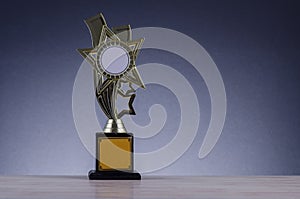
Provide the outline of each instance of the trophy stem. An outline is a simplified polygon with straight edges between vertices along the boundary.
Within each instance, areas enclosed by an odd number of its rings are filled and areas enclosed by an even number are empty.
[[[126,129],[121,119],[115,119],[117,120],[112,119],[108,119],[107,123],[106,124],[104,129],[104,133],[127,133]]]

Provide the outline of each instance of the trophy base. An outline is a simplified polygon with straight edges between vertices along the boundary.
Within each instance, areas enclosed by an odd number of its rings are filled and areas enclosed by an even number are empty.
[[[135,172],[132,173],[120,171],[101,171],[91,170],[88,174],[89,180],[141,180],[141,176],[139,173]]]

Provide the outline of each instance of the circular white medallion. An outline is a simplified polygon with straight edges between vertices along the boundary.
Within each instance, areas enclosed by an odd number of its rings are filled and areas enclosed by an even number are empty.
[[[127,52],[123,47],[119,46],[111,46],[102,51],[101,55],[99,57],[99,62],[104,71],[112,75],[118,75],[123,73],[128,69],[130,62],[129,56]]]

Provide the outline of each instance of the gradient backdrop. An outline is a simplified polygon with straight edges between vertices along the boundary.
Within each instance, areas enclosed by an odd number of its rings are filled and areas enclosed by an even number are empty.
[[[192,68],[187,62],[173,54],[152,50],[144,50],[138,59],[138,63],[156,62],[169,65],[177,69],[190,79],[200,101],[202,117],[198,134],[194,142],[187,152],[180,159],[170,166],[151,174],[160,175],[237,175],[272,174],[300,174],[300,105],[299,81],[300,33],[300,6],[297,0],[267,1],[248,0],[242,1],[163,0],[155,1],[111,1],[107,0],[89,1],[11,1],[2,2],[1,9],[0,97],[0,175],[23,174],[41,174],[86,175],[88,170],[94,168],[94,160],[83,146],[76,132],[72,114],[72,92],[74,80],[82,59],[74,49],[89,47],[91,43],[89,33],[83,20],[102,11],[110,27],[131,23],[132,28],[151,26],[163,27],[180,31],[198,41],[209,53],[217,65],[223,78],[227,94],[228,112],[223,132],[213,151],[203,160],[198,159],[198,154],[210,116],[209,94],[201,76],[195,76]],[[136,140],[136,151],[151,151],[167,143],[174,135],[181,113],[175,108],[178,104],[172,93],[162,87],[150,85],[146,91],[139,91],[135,103],[137,113],[136,122],[143,125],[150,121],[146,109],[154,103],[160,103],[165,106],[168,114],[167,124],[159,135],[147,140]]]

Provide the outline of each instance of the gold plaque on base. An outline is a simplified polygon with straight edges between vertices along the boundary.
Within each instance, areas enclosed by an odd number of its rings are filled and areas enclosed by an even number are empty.
[[[132,170],[132,138],[130,137],[100,137],[98,138],[99,152],[98,150],[99,158],[99,170]]]
[[[96,153],[97,157],[96,164],[96,169],[99,171],[116,171],[133,172],[133,134],[129,133],[96,133]]]

